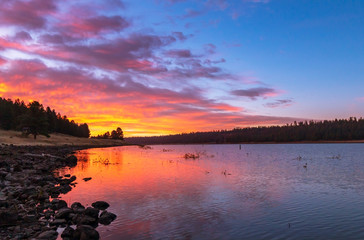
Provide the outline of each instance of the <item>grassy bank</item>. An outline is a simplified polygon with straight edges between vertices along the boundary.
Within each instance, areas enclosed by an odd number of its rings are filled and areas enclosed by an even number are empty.
[[[31,134],[29,137],[22,137],[21,132],[0,130],[0,144],[12,144],[16,146],[62,146],[66,145],[71,146],[91,146],[89,147],[96,146],[94,147],[101,146],[110,146],[123,145],[123,141],[111,139],[102,139],[80,138],[62,134],[55,133],[50,135],[50,139],[44,136],[37,136],[37,139],[34,139]]]

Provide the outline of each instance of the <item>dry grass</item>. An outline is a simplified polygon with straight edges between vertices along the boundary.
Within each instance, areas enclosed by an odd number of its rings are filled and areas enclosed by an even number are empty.
[[[0,130],[0,144],[12,144],[18,146],[61,146],[65,145],[88,146],[110,146],[121,145],[124,143],[120,140],[106,139],[94,139],[80,138],[62,134],[54,133],[56,134],[50,134],[50,138],[43,136],[37,136],[37,139],[35,141],[32,135],[26,138],[21,136],[21,132]]]

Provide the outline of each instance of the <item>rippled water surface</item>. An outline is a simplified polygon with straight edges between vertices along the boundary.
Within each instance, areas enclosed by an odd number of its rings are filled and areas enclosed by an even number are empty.
[[[61,197],[70,203],[77,201],[88,205],[97,200],[105,200],[111,204],[109,210],[119,216],[111,225],[97,227],[103,239],[267,239],[364,239],[364,144],[264,144],[260,145],[178,145],[152,146],[152,150],[133,146],[85,150],[78,152],[79,164],[74,168],[62,172],[76,175],[78,184],[72,191]],[[182,158],[185,153],[200,153],[200,158],[194,160]],[[93,177],[89,182],[81,181],[85,177]]]

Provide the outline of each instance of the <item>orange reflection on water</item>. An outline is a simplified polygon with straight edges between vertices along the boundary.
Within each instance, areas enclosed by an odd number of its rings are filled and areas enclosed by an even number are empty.
[[[212,226],[217,223],[224,224],[229,220],[229,216],[243,210],[245,213],[254,212],[256,207],[267,204],[271,205],[283,195],[277,183],[254,175],[254,171],[262,168],[256,165],[236,160],[247,158],[246,154],[239,151],[237,146],[227,146],[228,152],[221,151],[212,145],[208,146],[204,149],[202,145],[198,146],[154,146],[150,149],[143,149],[139,147],[124,147],[92,149],[80,151],[76,155],[79,161],[75,168],[62,170],[61,174],[70,173],[77,176],[77,185],[73,190],[62,197],[70,204],[77,201],[89,206],[93,202],[99,200],[107,201],[110,205],[110,211],[118,215],[117,220],[107,227],[102,226],[98,228],[104,239],[119,239],[121,233],[125,238],[159,238],[165,236],[165,232],[170,233],[169,237],[184,236],[186,229],[194,229],[198,233],[203,228],[208,228],[207,233],[216,229]],[[184,153],[201,153],[201,158],[193,160],[183,159]],[[263,169],[273,172],[277,172],[277,165],[266,165]],[[84,182],[82,178],[93,177],[90,181]]]

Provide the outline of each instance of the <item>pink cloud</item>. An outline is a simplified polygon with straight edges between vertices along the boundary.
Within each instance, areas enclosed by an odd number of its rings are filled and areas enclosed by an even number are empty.
[[[97,36],[98,33],[112,31],[117,32],[121,31],[128,27],[131,24],[123,18],[119,16],[96,16],[98,17],[84,18],[86,19],[80,18],[71,17],[71,21],[63,22],[60,26],[66,34],[80,36],[91,36],[89,35]]]
[[[0,66],[6,63],[7,61],[4,59],[0,57]]]

